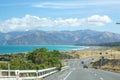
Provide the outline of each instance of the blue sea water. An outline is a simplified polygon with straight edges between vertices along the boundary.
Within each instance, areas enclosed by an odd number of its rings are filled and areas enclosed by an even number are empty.
[[[24,52],[28,52],[32,51],[37,48],[42,48],[43,47],[48,49],[49,50],[57,50],[62,51],[75,50],[80,50],[85,48],[87,48],[83,46],[79,46],[67,45],[28,45],[30,46],[26,45],[19,45],[21,46],[15,45],[11,45],[13,46],[10,45],[8,46],[0,46],[0,54],[13,53]]]

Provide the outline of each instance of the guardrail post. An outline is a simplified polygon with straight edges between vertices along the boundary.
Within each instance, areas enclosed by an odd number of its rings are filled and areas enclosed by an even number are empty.
[[[16,70],[16,72],[15,70],[16,80],[19,80],[19,70]]]
[[[8,62],[8,75],[10,78],[10,64]]]
[[[36,80],[38,80],[38,66],[36,69]]]
[[[15,75],[16,76],[9,76],[8,74],[7,78],[13,78],[13,77],[17,80],[23,80],[21,79],[27,80],[25,79],[29,80],[33,79],[31,80],[35,79],[33,80],[39,80],[39,78],[42,78],[52,74],[58,71],[56,68],[57,67],[52,67],[54,68],[42,69],[44,70],[39,70],[39,68],[36,68],[36,70],[0,70],[0,75],[2,78],[2,73],[7,72],[13,73],[14,71]],[[65,71],[63,70],[69,69],[69,66],[65,66],[61,68],[61,71]],[[30,76],[31,72],[32,73],[36,74],[34,76]],[[27,74],[27,76],[22,76],[19,74]],[[4,76],[3,75],[3,77],[4,77]],[[0,80],[1,80],[1,79],[0,78]]]
[[[2,72],[0,70],[0,76],[2,76]]]

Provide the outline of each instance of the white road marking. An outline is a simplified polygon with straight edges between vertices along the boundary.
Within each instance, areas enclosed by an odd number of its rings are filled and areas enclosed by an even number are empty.
[[[104,80],[101,76],[100,80]]]
[[[75,68],[72,69],[75,70]]]
[[[96,76],[97,76],[97,74],[93,74]]]
[[[66,80],[68,76],[72,73],[72,72],[73,71],[69,72],[65,78],[62,80]]]

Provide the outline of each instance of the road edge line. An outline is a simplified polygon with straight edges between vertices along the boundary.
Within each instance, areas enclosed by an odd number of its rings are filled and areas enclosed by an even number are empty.
[[[66,80],[68,77],[72,72],[73,71],[69,72],[65,78],[62,80]]]

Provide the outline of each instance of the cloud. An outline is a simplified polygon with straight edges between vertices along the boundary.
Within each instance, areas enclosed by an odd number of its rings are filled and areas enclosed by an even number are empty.
[[[42,8],[46,8],[59,9],[65,9],[78,8],[82,8],[88,6],[102,6],[115,5],[119,5],[120,4],[120,0],[111,0],[113,1],[108,0],[104,1],[104,0],[99,1],[99,0],[98,1],[94,0],[86,0],[82,1],[84,0],[80,1],[78,1],[74,0],[76,1],[71,1],[57,2],[44,2],[33,4],[32,7]]]
[[[76,3],[72,3],[70,2],[66,4],[64,1],[64,3],[62,2],[57,3],[59,2],[43,2],[45,3],[41,3],[33,5],[32,4],[33,7],[44,8],[49,8],[62,9],[73,8],[77,8],[81,7],[81,4]]]
[[[21,1],[18,3],[0,3],[0,6],[29,6],[41,8],[55,8],[60,9],[64,9],[68,8],[66,9],[70,8],[68,9],[73,8],[79,8],[89,6],[98,6],[103,5],[101,6],[106,5],[104,6],[111,5],[119,5],[120,4],[120,0],[67,0],[53,1],[48,1],[50,0],[46,1],[42,0],[44,1],[32,1],[28,2],[28,1],[23,2]]]
[[[88,19],[87,23],[88,21],[88,25],[101,26],[102,26],[106,23],[110,23],[111,21],[111,20],[108,16],[104,16],[94,15],[95,16],[88,17],[87,21]]]
[[[0,32],[5,32],[20,31],[35,30],[43,28],[52,28],[56,27],[63,28],[65,27],[69,29],[69,27],[76,27],[87,26],[85,25],[90,26],[102,26],[106,24],[106,23],[110,23],[111,21],[111,20],[108,16],[104,15],[105,16],[95,15],[91,16],[87,18],[71,18],[65,19],[59,18],[55,19],[47,18],[41,18],[37,16],[26,15],[22,18],[14,18],[3,21],[0,21]]]

